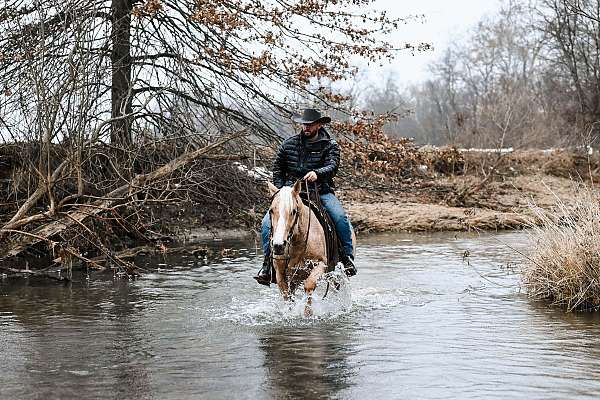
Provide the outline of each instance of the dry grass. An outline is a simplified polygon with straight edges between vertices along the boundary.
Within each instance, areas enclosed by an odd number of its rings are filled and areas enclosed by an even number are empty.
[[[530,296],[547,300],[568,310],[600,310],[600,206],[598,193],[591,188],[579,188],[578,195],[573,203],[566,203],[558,199],[555,207],[551,212],[532,205],[532,212],[538,220],[532,231],[532,239],[533,245],[524,274],[524,283]]]

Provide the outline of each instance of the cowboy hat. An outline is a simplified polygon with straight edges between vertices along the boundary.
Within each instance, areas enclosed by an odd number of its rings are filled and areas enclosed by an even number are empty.
[[[297,123],[303,124],[322,123],[326,124],[331,122],[331,118],[327,116],[322,116],[319,110],[308,108],[303,110],[303,115],[294,115],[292,118],[293,121]]]

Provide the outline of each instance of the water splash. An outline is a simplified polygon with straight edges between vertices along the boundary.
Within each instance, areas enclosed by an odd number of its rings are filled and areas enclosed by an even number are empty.
[[[313,315],[305,318],[304,311],[308,298],[302,290],[298,290],[293,297],[293,301],[289,302],[284,301],[278,291],[271,288],[262,290],[260,296],[255,298],[241,297],[234,296],[227,307],[209,312],[218,320],[224,320],[248,326],[261,326],[275,324],[300,324],[327,319],[335,319],[352,311],[352,291],[350,283],[340,267],[334,271],[327,274],[318,282],[317,287],[312,297],[312,307]]]
[[[234,296],[229,304],[223,308],[210,310],[211,318],[248,326],[261,326],[281,324],[294,325],[309,324],[318,321],[338,319],[356,312],[360,313],[371,310],[387,309],[405,305],[412,306],[422,306],[430,302],[417,293],[412,293],[401,289],[369,287],[365,288],[353,288],[343,270],[340,263],[335,270],[327,274],[319,281],[313,297],[312,308],[313,315],[306,318],[304,314],[307,297],[302,290],[298,290],[294,297],[292,302],[285,302],[277,290],[263,288],[259,296],[250,298],[246,296]]]

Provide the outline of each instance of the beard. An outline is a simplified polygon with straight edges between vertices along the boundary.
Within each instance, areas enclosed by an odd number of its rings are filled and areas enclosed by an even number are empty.
[[[311,138],[315,137],[316,134],[318,134],[318,130],[315,130],[311,132],[307,131],[303,129],[302,131],[303,135],[307,138]]]

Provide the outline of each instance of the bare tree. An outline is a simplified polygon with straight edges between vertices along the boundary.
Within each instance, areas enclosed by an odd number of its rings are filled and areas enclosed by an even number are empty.
[[[371,112],[375,115],[388,115],[388,121],[384,127],[384,133],[391,137],[414,136],[414,129],[410,127],[410,112],[412,108],[411,100],[398,84],[398,78],[396,74],[392,73],[386,75],[384,80],[381,86],[373,86],[365,88],[360,94],[360,108],[366,111]]]
[[[562,87],[563,95],[574,100],[576,108],[567,108],[569,101],[564,101],[565,109],[565,116],[571,115],[570,122],[575,123],[592,124],[600,118],[600,3],[596,0],[543,0],[540,6],[540,13],[542,20],[540,28],[552,39],[547,44],[552,56],[547,59],[558,76],[554,81],[558,81],[561,77],[568,83]],[[593,136],[597,137],[600,133],[594,128]]]
[[[295,92],[311,97],[315,90],[308,90],[317,81],[336,80],[351,76],[355,71],[350,62],[351,56],[358,55],[375,62],[393,56],[395,47],[378,39],[398,24],[383,14],[366,15],[358,6],[369,4],[371,0],[331,2],[306,0],[290,2],[201,0],[171,1],[112,0],[108,2],[96,0],[58,2],[54,0],[35,1],[29,6],[15,0],[7,2],[2,19],[7,25],[2,31],[8,33],[0,43],[3,56],[3,66],[10,66],[0,78],[7,85],[14,76],[13,71],[20,69],[33,58],[52,57],[58,62],[63,61],[70,47],[79,45],[73,34],[76,21],[92,21],[98,35],[90,49],[98,64],[111,64],[108,79],[98,82],[111,98],[112,142],[132,143],[131,126],[146,124],[158,125],[165,120],[161,111],[176,102],[192,105],[203,117],[219,124],[253,126],[269,138],[274,134],[268,124],[258,118],[254,110],[261,102],[282,113],[288,112],[282,104],[283,96]],[[39,35],[43,27],[49,42],[60,42],[64,46],[42,46]],[[146,109],[132,115],[151,95],[156,96]],[[330,93],[322,92],[317,94],[323,102],[333,99]]]
[[[54,237],[61,237],[63,250],[76,257],[64,229],[79,232],[75,235],[90,242],[102,242],[89,226],[87,218],[109,213],[124,226],[130,222],[119,215],[120,209],[139,219],[146,204],[162,204],[195,197],[208,197],[219,205],[225,202],[215,188],[201,182],[215,182],[224,175],[201,170],[197,157],[226,160],[246,154],[248,140],[271,142],[281,134],[273,129],[277,122],[292,112],[291,98],[307,99],[329,107],[337,107],[344,99],[327,88],[334,81],[352,77],[356,72],[350,61],[355,56],[378,62],[392,57],[399,48],[382,40],[400,21],[386,17],[385,13],[364,13],[371,0],[314,1],[194,0],[30,0],[6,0],[0,14],[0,131],[5,144],[23,149],[14,168],[12,213],[1,215],[0,239],[22,237],[24,243],[45,242],[55,247]],[[233,144],[230,133],[243,132]]]
[[[535,16],[531,7],[512,0],[506,2],[498,15],[484,18],[471,32],[466,43],[452,45],[431,69],[435,78],[424,84],[422,88],[417,90],[423,99],[419,100],[419,109],[416,114],[421,127],[437,134],[444,142],[469,146],[486,147],[509,146],[529,146],[541,143],[542,137],[530,135],[532,131],[539,131],[536,126],[544,117],[542,94],[543,90],[542,57],[544,39],[538,32],[531,29]],[[429,137],[435,136],[430,132]]]

